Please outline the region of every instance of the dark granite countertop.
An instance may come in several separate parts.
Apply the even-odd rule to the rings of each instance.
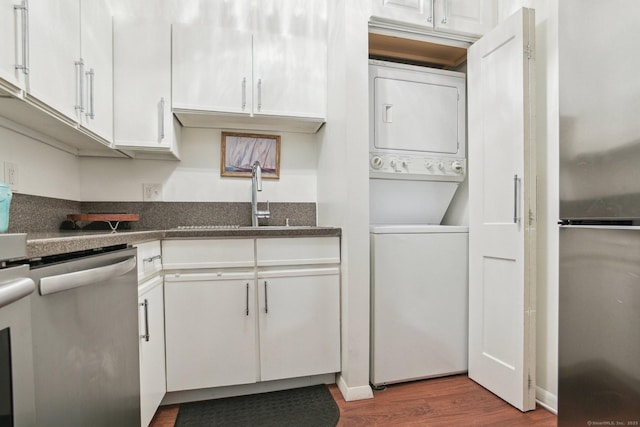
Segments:
[[[104,231],[65,231],[45,233],[27,233],[27,258],[32,259],[41,257],[123,244],[130,245],[152,240],[165,239],[192,238],[241,238],[264,237],[300,237],[341,236],[341,228],[331,227],[303,226],[263,226],[259,227],[181,229],[135,231],[120,231],[116,232]]]

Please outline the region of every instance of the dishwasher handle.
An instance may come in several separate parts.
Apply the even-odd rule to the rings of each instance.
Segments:
[[[111,278],[123,275],[130,271],[136,267],[136,257],[134,256],[125,260],[110,265],[84,270],[53,276],[45,277],[40,279],[39,288],[40,295],[48,295],[54,293],[65,291],[102,282]]]

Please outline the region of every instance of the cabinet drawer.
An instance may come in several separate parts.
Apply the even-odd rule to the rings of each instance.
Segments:
[[[138,281],[140,282],[148,278],[161,271],[162,269],[161,246],[160,241],[151,241],[135,245],[138,251],[137,273],[138,275]]]
[[[249,267],[254,267],[254,239],[206,239],[198,240],[190,239],[188,240],[165,240],[162,244],[163,259],[165,269],[187,269],[210,268]]]
[[[340,263],[340,241],[339,237],[303,237],[299,238],[261,238],[256,240],[257,250],[257,266],[294,265],[329,264],[335,264]]]

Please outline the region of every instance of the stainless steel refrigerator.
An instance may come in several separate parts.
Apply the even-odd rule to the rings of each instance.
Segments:
[[[559,355],[558,426],[613,425],[640,425],[640,71],[640,3],[636,0],[562,0],[558,5],[560,133],[560,221]]]

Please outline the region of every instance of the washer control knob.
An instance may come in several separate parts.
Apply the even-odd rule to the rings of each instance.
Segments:
[[[427,169],[431,169],[433,166],[433,164],[431,160],[427,159],[426,161],[425,159],[424,165]]]
[[[403,159],[401,162],[401,164],[402,168],[403,168],[407,170],[408,170],[409,162],[407,159]]]
[[[390,160],[390,167],[395,170],[396,170],[397,163],[395,159],[391,159],[393,160]]]
[[[462,173],[463,169],[463,166],[461,162],[459,161],[454,161],[451,163],[451,167],[454,172],[460,174],[458,173]]]
[[[377,156],[373,156],[370,161],[371,167],[374,169],[380,169],[383,165],[383,161],[382,157],[375,155]]]
[[[437,167],[438,165],[438,169],[443,170],[444,170],[445,166],[444,162],[440,161],[439,163],[438,161]]]

